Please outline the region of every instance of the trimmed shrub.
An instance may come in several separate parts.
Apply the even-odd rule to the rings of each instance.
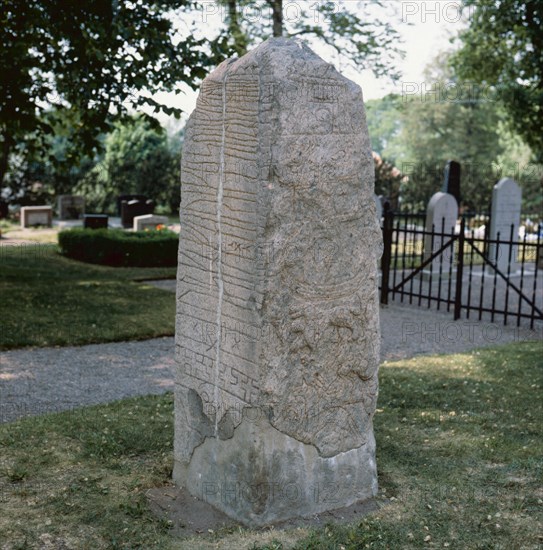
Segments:
[[[77,228],[59,232],[58,237],[59,244],[62,254],[70,258],[85,262],[120,267],[169,267],[177,265],[178,242],[179,236],[174,232],[167,230],[128,232],[118,229],[88,229]]]

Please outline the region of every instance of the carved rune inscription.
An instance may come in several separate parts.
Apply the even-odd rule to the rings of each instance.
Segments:
[[[187,129],[182,168],[181,237],[179,269],[177,335],[178,384],[199,395],[211,421],[217,427],[228,410],[248,406],[259,408],[279,431],[316,448],[323,458],[363,446],[368,440],[377,392],[379,341],[376,262],[381,238],[376,219],[373,192],[373,168],[360,89],[303,48],[281,68],[265,48],[261,53],[221,65],[205,82]]]

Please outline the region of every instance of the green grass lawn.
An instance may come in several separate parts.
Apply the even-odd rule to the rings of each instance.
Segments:
[[[67,259],[57,253],[57,246],[52,244],[0,246],[0,350],[28,346],[78,345],[91,343],[141,339],[174,334],[175,295],[136,281],[144,279],[175,277],[176,268],[112,268],[82,263]]]
[[[171,395],[135,399],[0,425],[0,506],[0,541],[8,541],[8,548],[68,547],[73,548],[152,548],[165,549],[226,548],[365,549],[414,549],[425,548],[530,550],[541,548],[543,491],[542,487],[543,423],[541,343],[523,343],[458,355],[422,357],[383,365],[380,372],[381,387],[375,425],[377,442],[381,511],[347,526],[329,526],[313,531],[301,530],[256,532],[245,530],[217,531],[196,539],[181,541],[170,536],[168,523],[155,518],[148,510],[145,494],[147,488],[167,484],[171,477],[173,426]]]

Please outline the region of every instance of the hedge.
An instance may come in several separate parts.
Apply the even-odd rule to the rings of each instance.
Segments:
[[[85,262],[120,267],[168,267],[177,265],[178,244],[179,236],[174,232],[167,230],[161,230],[129,232],[118,229],[88,229],[76,228],[59,232],[58,237],[59,246],[62,254],[70,258]]]

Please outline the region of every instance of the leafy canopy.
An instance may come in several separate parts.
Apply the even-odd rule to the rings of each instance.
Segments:
[[[453,58],[453,64],[458,75],[464,79],[491,86],[502,101],[512,126],[530,147],[539,162],[543,161],[543,61],[543,2],[539,0],[464,0],[464,4],[470,15],[468,28],[460,34],[461,48]]]
[[[385,16],[397,12],[394,3],[384,0],[342,2],[323,0],[293,2],[280,0],[266,0],[258,3],[253,0],[218,0],[216,9],[210,5],[204,6],[205,14],[210,15],[222,7],[221,14],[226,23],[222,28],[215,42],[231,49],[239,55],[244,54],[249,47],[272,36],[283,36],[287,37],[302,36],[315,46],[323,47],[340,62],[359,71],[370,68],[376,76],[387,76],[399,79],[400,73],[397,68],[397,61],[404,55],[399,46],[401,42],[399,34]]]
[[[72,155],[87,153],[97,146],[97,136],[108,129],[111,117],[122,117],[130,106],[135,109],[147,105],[170,114],[181,113],[156,102],[149,96],[158,91],[174,91],[182,82],[194,87],[206,72],[205,67],[215,61],[204,52],[205,39],[196,39],[190,34],[180,40],[176,37],[168,11],[181,8],[187,10],[193,6],[193,0],[114,0],[93,0],[89,2],[3,0],[0,18],[0,153],[0,183],[6,171],[10,153],[20,140],[32,140],[40,146],[39,140],[47,133],[53,132],[54,120],[40,116],[52,104],[56,106],[55,112],[74,128],[72,139],[74,145]],[[149,92],[145,96],[134,93],[144,89]]]

